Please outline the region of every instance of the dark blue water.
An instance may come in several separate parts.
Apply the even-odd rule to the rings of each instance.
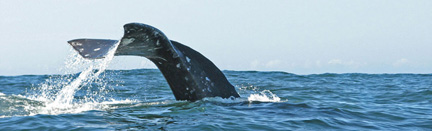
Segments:
[[[0,76],[0,130],[319,130],[432,130],[432,74],[333,74],[299,75],[281,72],[259,72],[223,71],[242,97],[235,100],[230,100],[218,98],[210,98],[194,102],[176,101],[168,85],[160,72],[152,69],[141,69],[139,70],[105,71],[99,78],[80,85],[73,95],[72,101],[68,103],[54,102],[59,92],[77,78],[80,74],[64,75],[36,75],[14,76]]]

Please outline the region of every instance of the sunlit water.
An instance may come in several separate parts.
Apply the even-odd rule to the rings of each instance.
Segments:
[[[13,76],[0,76],[0,130],[169,130],[319,130],[432,130],[432,74],[333,74],[299,75],[277,72],[223,71],[234,86],[242,98],[236,99],[207,98],[196,102],[176,101],[168,85],[159,70],[151,69],[129,70],[105,70],[113,56],[98,60],[85,60],[74,54],[67,61],[63,70],[66,74],[60,75],[35,75]]]

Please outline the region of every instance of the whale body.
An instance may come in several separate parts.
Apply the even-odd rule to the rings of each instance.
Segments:
[[[224,74],[208,59],[200,53],[187,46],[175,41],[168,39],[163,32],[156,28],[149,25],[138,23],[131,23],[124,25],[124,35],[121,39],[114,56],[129,55],[146,57],[156,65],[167,81],[174,95],[177,100],[183,100],[194,101],[209,97],[235,98],[240,97],[234,88],[226,78]],[[103,58],[106,55],[110,48],[117,44],[118,40],[102,39],[74,39],[67,42],[84,58],[93,59]]]

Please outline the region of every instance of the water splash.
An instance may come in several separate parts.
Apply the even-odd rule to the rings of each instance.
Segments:
[[[248,101],[253,102],[253,101],[266,102],[281,102],[281,100],[278,96],[274,94],[270,91],[269,90],[265,90],[263,91],[258,94],[250,94],[249,98],[248,96]]]
[[[255,102],[253,101],[262,102],[285,102],[288,100],[281,100],[281,98],[277,96],[277,95],[273,93],[269,90],[262,90],[258,87],[251,84],[246,84],[248,85],[236,85],[240,87],[239,89],[239,93],[242,94],[249,94],[249,97],[246,98],[248,99],[244,101]]]
[[[52,76],[33,90],[38,92],[31,96],[27,96],[26,98],[43,103],[39,106],[35,105],[30,105],[24,107],[31,115],[38,114],[53,114],[76,113],[91,110],[103,110],[109,108],[109,104],[132,103],[137,102],[132,100],[123,100],[119,101],[111,98],[106,98],[105,95],[110,90],[107,90],[107,81],[104,76],[100,76],[106,69],[113,58],[118,45],[118,42],[108,53],[104,59],[97,59],[91,60],[82,58],[78,53],[71,49],[71,54],[65,62],[65,67],[60,70],[66,74],[60,75]],[[87,94],[77,100],[76,96],[76,92],[83,89],[81,88],[87,88]],[[82,72],[77,76],[73,74],[77,72]],[[96,90],[93,88],[99,88]]]
[[[82,59],[81,60],[75,61],[71,64],[65,64],[69,66],[66,67],[72,68],[76,66],[82,62],[83,61],[88,62],[86,61],[91,61],[90,65],[88,68],[81,72],[79,76],[68,85],[58,92],[54,102],[51,104],[58,105],[71,105],[74,98],[74,95],[77,90],[79,90],[80,86],[84,86],[88,84],[93,81],[96,81],[100,79],[98,76],[103,72],[104,72],[108,65],[111,61],[113,57],[118,44],[118,42],[108,53],[106,58],[99,60],[91,60],[83,59],[82,57],[78,57]],[[96,73],[93,73],[93,70],[97,70]]]

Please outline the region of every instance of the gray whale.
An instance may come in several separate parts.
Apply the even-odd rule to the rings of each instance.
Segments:
[[[194,101],[209,97],[235,98],[240,97],[233,86],[229,82],[221,71],[207,58],[198,52],[187,46],[175,41],[169,39],[158,29],[149,25],[138,23],[131,23],[124,25],[124,35],[121,39],[115,54],[116,56],[125,55],[129,55],[146,57],[155,64],[162,73],[170,87],[174,95],[177,100],[183,100]],[[89,59],[95,59],[102,58],[106,55],[110,48],[114,46],[118,41],[117,40],[101,39],[74,39],[67,42],[82,56]]]

